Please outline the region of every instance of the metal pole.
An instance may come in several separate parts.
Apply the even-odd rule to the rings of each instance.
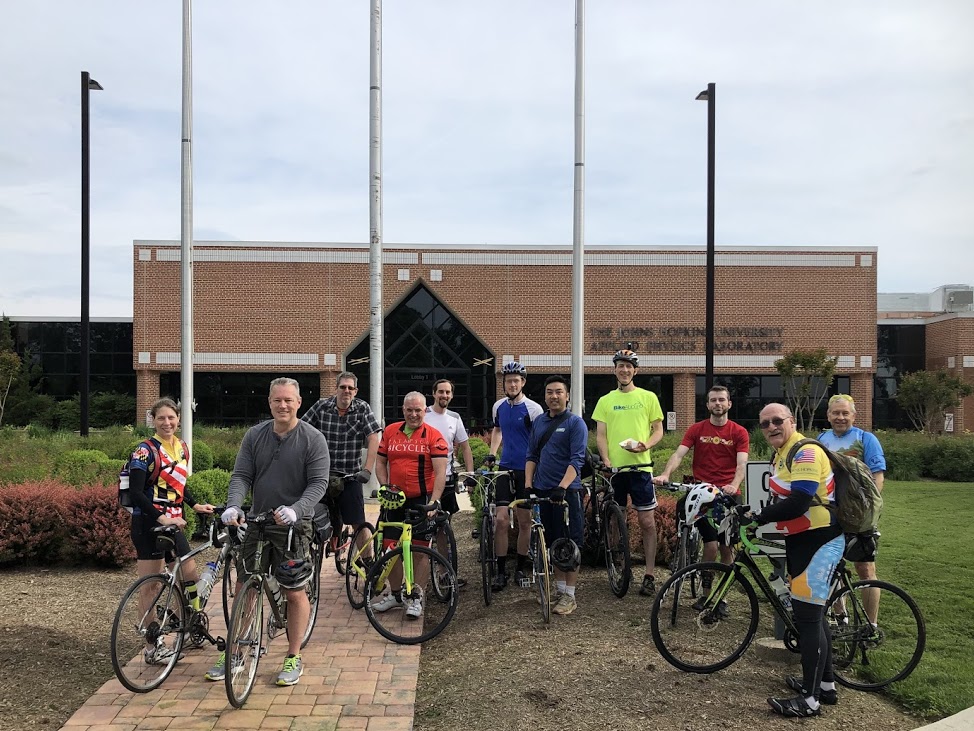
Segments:
[[[369,257],[370,297],[370,404],[379,421],[384,423],[383,395],[384,361],[382,284],[382,200],[381,177],[381,24],[382,0],[372,0],[370,32],[370,249]]]
[[[90,184],[89,115],[89,93],[90,89],[101,90],[102,86],[92,79],[87,71],[82,71],[81,76],[81,264],[80,382],[80,435],[86,437],[89,433],[90,350]]]
[[[181,377],[181,437],[187,444],[192,455],[193,414],[195,405],[193,385],[194,362],[193,305],[193,219],[192,196],[192,57],[191,0],[183,0],[182,33],[182,123],[181,146]],[[188,469],[192,473],[192,460]]]
[[[706,335],[705,376],[704,395],[714,382],[715,316],[715,255],[714,222],[715,210],[714,206],[715,188],[715,83],[709,83],[705,95],[701,94],[698,99],[704,97],[708,104],[708,146],[707,191],[707,245],[706,268]]]
[[[571,350],[572,388],[572,413],[582,416],[584,407],[584,199],[584,159],[585,155],[584,98],[584,0],[576,0],[575,49],[575,101],[574,105],[575,151],[574,177],[573,221],[572,340]]]

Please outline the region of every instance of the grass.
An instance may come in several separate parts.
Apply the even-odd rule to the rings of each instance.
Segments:
[[[882,536],[877,565],[878,576],[907,590],[921,608],[926,624],[926,649],[919,666],[908,678],[889,687],[888,694],[908,709],[927,717],[951,715],[974,705],[974,676],[969,671],[974,652],[974,636],[969,621],[974,615],[974,566],[966,558],[971,526],[974,522],[974,483],[900,482],[888,481],[884,489],[885,506],[880,527]]]

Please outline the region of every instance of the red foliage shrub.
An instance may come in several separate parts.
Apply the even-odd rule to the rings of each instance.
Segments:
[[[0,487],[0,564],[50,562],[58,560],[66,535],[69,502],[75,493],[75,489],[55,480],[42,480]]]
[[[82,562],[92,562],[107,566],[120,566],[135,559],[135,551],[131,538],[131,517],[117,505],[117,490],[113,487],[91,486],[74,492],[70,505],[66,546],[67,559]]]
[[[657,533],[657,550],[655,559],[656,565],[667,565],[674,552],[676,541],[676,500],[668,495],[662,494],[657,494],[657,507],[655,511],[655,517]],[[630,540],[630,549],[633,554],[643,555],[642,532],[638,522],[637,512],[629,506],[627,510],[627,524]]]

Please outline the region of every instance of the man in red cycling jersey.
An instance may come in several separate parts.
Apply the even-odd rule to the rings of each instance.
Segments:
[[[403,400],[404,421],[391,424],[384,429],[379,446],[376,463],[376,476],[380,483],[399,486],[406,495],[405,506],[389,512],[386,519],[393,522],[404,522],[407,507],[434,503],[438,506],[445,487],[446,465],[449,448],[442,434],[424,421],[427,405],[425,396],[418,392],[409,392]],[[381,612],[404,607],[407,619],[419,619],[423,614],[423,596],[402,597],[400,592],[393,591],[373,605],[374,611]],[[428,578],[430,569],[428,558],[414,554],[416,582],[422,587]],[[417,526],[413,533],[414,542],[429,546],[435,529],[428,524]],[[390,586],[402,587],[402,565],[398,562],[390,577]],[[401,533],[393,529],[386,529],[384,537],[387,546],[397,541]]]

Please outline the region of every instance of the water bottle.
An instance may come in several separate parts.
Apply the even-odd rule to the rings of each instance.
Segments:
[[[201,599],[205,599],[209,593],[216,580],[218,564],[214,561],[210,561],[205,566],[197,583],[197,594]]]
[[[119,475],[118,490],[118,501],[120,506],[130,513],[133,513],[134,503],[131,497],[129,479],[129,471],[127,465],[121,471]]]
[[[791,600],[789,588],[783,577],[779,576],[776,572],[770,575],[769,579],[771,587],[786,610],[791,610]]]
[[[272,577],[268,577],[267,581],[270,585],[272,590],[272,597],[274,604],[279,606],[281,604],[282,596],[282,590],[278,581]]]

